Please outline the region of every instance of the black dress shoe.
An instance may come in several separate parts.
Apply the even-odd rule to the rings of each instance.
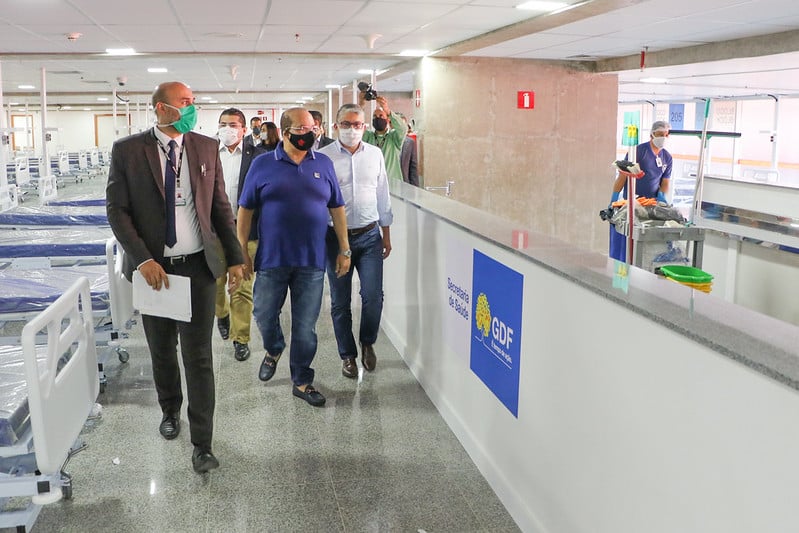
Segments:
[[[233,341],[234,349],[234,356],[236,360],[240,361],[244,361],[248,359],[250,355],[250,349],[247,343],[240,343],[236,341]]]
[[[180,427],[179,415],[174,413],[164,413],[162,420],[159,426],[159,432],[165,439],[170,440],[174,439],[179,435]]]
[[[350,378],[357,378],[358,374],[358,370],[355,357],[351,358],[346,358],[342,360],[342,373],[345,377]]]
[[[271,379],[275,373],[277,363],[281,355],[274,357],[268,354],[267,354],[261,364],[260,367],[258,376],[261,381],[267,381]]]
[[[299,389],[295,384],[292,388],[292,394],[295,396],[304,400],[312,406],[322,406],[326,403],[326,398],[311,385],[307,385],[304,391]]]
[[[376,362],[377,358],[372,345],[364,344],[361,345],[362,351],[362,363],[365,370],[369,371],[373,371],[376,366]]]
[[[230,331],[230,315],[217,319],[217,323],[218,329],[223,340],[228,340]]]
[[[210,450],[204,449],[199,447],[195,447],[192,456],[192,466],[196,473],[204,473],[219,467],[219,462]]]

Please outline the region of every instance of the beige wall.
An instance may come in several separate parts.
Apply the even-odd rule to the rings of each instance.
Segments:
[[[587,73],[561,63],[539,61],[486,58],[466,58],[450,59],[424,58],[416,73],[416,87],[421,89],[421,108],[410,108],[419,132],[422,173],[425,185],[441,185],[453,179],[452,198],[518,223],[523,227],[556,237],[584,248],[607,253],[608,224],[600,220],[598,212],[608,205],[614,173],[610,165],[615,157],[618,86],[616,75]],[[535,90],[535,110],[517,110],[517,90]]]

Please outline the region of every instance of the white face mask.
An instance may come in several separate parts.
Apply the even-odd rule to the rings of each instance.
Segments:
[[[364,131],[363,129],[358,130],[354,128],[350,128],[348,129],[339,129],[339,140],[344,146],[353,147],[357,146],[362,139]]]
[[[228,126],[225,126],[218,129],[218,136],[224,145],[228,147],[235,144],[239,141],[239,130],[232,128]]]
[[[661,149],[665,146],[666,137],[653,137],[652,142],[655,147],[659,149]]]

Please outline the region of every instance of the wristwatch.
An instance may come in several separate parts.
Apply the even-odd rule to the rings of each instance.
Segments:
[[[351,258],[352,254],[351,248],[346,250],[340,251],[339,254],[345,257],[350,258]]]

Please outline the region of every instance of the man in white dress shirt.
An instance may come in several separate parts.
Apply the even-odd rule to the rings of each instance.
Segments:
[[[242,141],[245,129],[245,116],[239,109],[229,108],[221,112],[218,124],[219,154],[223,169],[225,188],[235,219],[238,209],[238,202],[248,170],[254,158],[267,152],[261,145],[255,146]],[[224,276],[217,280],[217,289],[215,307],[215,313],[220,334],[224,340],[232,339],[235,360],[242,361],[248,359],[251,353],[249,346],[253,306],[253,279],[243,280],[227,297]],[[250,235],[248,245],[249,253],[254,256],[257,245],[257,214],[256,222]]]
[[[358,377],[357,359],[358,352],[352,329],[352,314],[351,307],[353,270],[357,270],[361,287],[360,293],[362,305],[359,335],[363,368],[369,371],[375,370],[376,356],[373,347],[378,335],[383,304],[383,261],[391,253],[390,225],[393,221],[385,163],[382,150],[361,140],[365,129],[363,109],[356,104],[345,104],[338,111],[333,129],[338,131],[338,140],[319,150],[333,161],[337,177],[345,203],[352,267],[346,275],[336,278],[335,270],[338,242],[331,225],[327,235],[328,277],[331,295],[331,313],[340,356],[342,360],[342,374],[349,378]]]

